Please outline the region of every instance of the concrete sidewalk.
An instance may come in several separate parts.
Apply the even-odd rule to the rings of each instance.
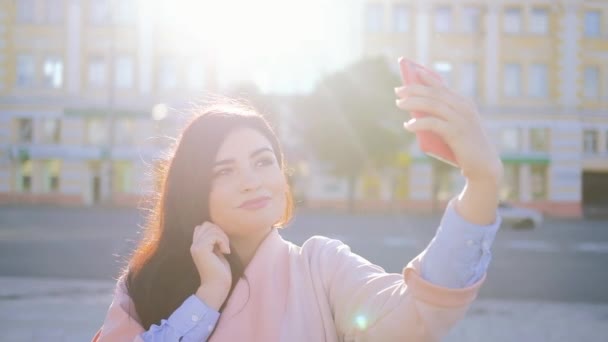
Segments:
[[[111,301],[114,283],[105,281],[4,277],[0,277],[0,341],[89,341],[104,319],[106,311]],[[519,341],[575,341],[579,342],[605,340],[608,336],[608,304],[558,303],[493,300],[478,299],[475,303],[464,320],[457,325],[445,341],[451,342],[460,341],[472,342],[481,341],[506,342]]]

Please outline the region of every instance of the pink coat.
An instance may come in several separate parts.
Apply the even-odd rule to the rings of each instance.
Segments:
[[[401,274],[385,272],[382,268],[351,252],[348,246],[339,241],[317,236],[310,238],[300,247],[282,239],[275,228],[262,243],[245,272],[249,282],[240,279],[220,318],[209,341],[435,341],[439,341],[465,314],[485,280],[485,276],[472,286],[462,289],[447,289],[430,283],[420,277],[420,260],[422,253],[409,262]],[[140,324],[132,302],[121,278],[117,285],[115,295],[102,327],[94,339],[99,342],[114,341],[142,341],[139,335],[145,331]]]

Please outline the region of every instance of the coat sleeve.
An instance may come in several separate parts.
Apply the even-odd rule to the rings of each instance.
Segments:
[[[145,331],[139,322],[139,318],[135,310],[134,304],[129,296],[124,282],[124,278],[120,278],[117,283],[113,299],[105,318],[102,327],[95,336],[93,341],[98,342],[106,342],[110,341],[125,342],[140,342],[144,340],[139,336]]]
[[[486,276],[469,287],[457,289],[453,289],[437,286],[423,279],[420,275],[420,260],[424,256],[425,250],[408,263],[401,273],[387,273],[379,266],[352,252],[348,246],[337,240],[316,236],[306,241],[302,248],[304,253],[309,253],[309,257],[314,286],[319,287],[325,292],[332,311],[338,336],[342,341],[440,341],[458,321],[462,319],[476,296]]]
[[[147,332],[142,326],[135,310],[134,304],[129,295],[122,277],[118,282],[113,301],[109,309],[100,332],[92,340],[97,342],[116,341],[124,342],[143,341],[147,342],[170,341],[195,342],[206,341],[213,330],[219,318],[219,313],[207,305],[194,295],[189,296],[167,319],[162,319],[159,325],[153,324]]]

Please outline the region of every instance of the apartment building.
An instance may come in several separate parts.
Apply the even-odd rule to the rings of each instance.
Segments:
[[[137,8],[139,2],[134,0],[85,0],[79,1],[57,0],[0,1],[0,203],[47,203],[77,205],[105,204],[136,205],[144,193],[151,189],[150,164],[159,158],[160,152],[168,143],[161,138],[175,125],[161,121],[166,117],[168,104],[178,104],[198,96],[204,91],[215,87],[212,52],[201,46],[186,44],[179,46],[168,36],[163,34],[163,23],[150,17],[144,8]]]
[[[476,101],[489,131],[500,151],[506,174],[501,193],[502,198],[521,205],[537,208],[550,215],[575,217],[608,209],[608,1],[552,1],[544,0],[514,1],[465,0],[447,1],[370,0],[361,2],[362,56],[384,55],[397,71],[397,57],[406,56],[437,70],[450,86]],[[402,207],[421,209],[431,207],[435,195],[443,202],[462,189],[464,182],[459,170],[434,164],[415,147],[402,158],[404,168],[395,176],[394,171],[366,175],[358,185],[357,198],[368,206],[393,204]],[[346,181],[325,176],[318,170],[310,192],[318,205],[336,205],[346,191]]]

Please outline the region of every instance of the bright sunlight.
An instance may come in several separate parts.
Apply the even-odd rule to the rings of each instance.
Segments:
[[[213,52],[220,72],[225,80],[230,81],[248,79],[257,83],[263,89],[270,87],[272,82],[277,86],[290,86],[276,84],[287,75],[292,75],[287,80],[303,78],[312,73],[307,68],[320,61],[324,50],[324,34],[329,30],[327,14],[330,9],[320,0],[305,1],[265,0],[254,1],[242,0],[213,1],[179,0],[172,1],[155,0],[145,2],[151,15],[160,18],[161,32],[171,37],[177,50],[184,47],[189,49],[198,46]],[[297,77],[293,73],[303,75]]]

